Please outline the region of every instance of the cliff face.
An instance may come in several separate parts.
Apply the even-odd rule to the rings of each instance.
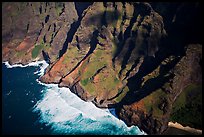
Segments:
[[[45,73],[40,79],[44,83],[57,83],[61,87],[67,87],[84,100],[91,101],[98,107],[116,107],[119,118],[123,119],[128,125],[137,125],[146,132],[152,134],[159,134],[165,130],[172,111],[172,105],[176,99],[186,86],[192,83],[200,84],[202,75],[200,62],[202,53],[201,38],[199,31],[202,23],[199,19],[202,17],[200,13],[202,7],[197,3],[193,4],[179,3],[170,4],[166,3],[120,2],[111,2],[79,3],[65,2],[51,3],[53,2],[29,3],[3,3],[2,8],[3,13],[2,28],[2,55],[3,61],[8,61],[12,64],[19,63],[25,64],[32,61],[39,60],[46,60],[50,64]],[[184,13],[190,10],[192,12],[185,18],[183,17]]]
[[[123,100],[122,105],[117,108],[119,117],[123,119],[128,125],[137,125],[146,132],[150,134],[159,134],[163,132],[167,127],[168,122],[172,111],[172,107],[176,99],[187,86],[193,83],[198,85],[202,85],[202,72],[201,67],[199,63],[202,58],[202,45],[188,45],[186,51],[186,55],[182,57],[171,56],[162,61],[160,65],[152,72],[147,75],[143,78],[143,82],[140,89],[134,92],[130,92]],[[144,93],[149,95],[141,97]],[[185,114],[181,115],[182,118]],[[198,118],[202,115],[198,116]]]
[[[136,74],[145,56],[155,56],[161,38],[166,35],[164,28],[162,17],[153,10],[149,4],[145,3],[137,3],[133,4],[125,3],[118,3],[94,3],[90,8],[85,11],[80,25],[73,37],[72,42],[68,44],[68,49],[61,59],[50,69],[47,72],[41,79],[44,83],[59,83],[59,86],[65,86],[73,89],[81,89],[76,92],[80,97],[94,102],[97,106],[104,107],[119,102],[122,97],[127,93],[127,79],[131,78],[135,74]],[[84,89],[88,93],[84,95]]]
[[[3,3],[2,8],[3,13],[2,28],[2,48],[3,52],[2,56],[4,61],[8,60],[11,64],[20,63],[25,64],[29,62],[37,60],[41,60],[45,58],[49,59],[50,62],[54,62],[58,58],[60,50],[62,49],[65,42],[67,33],[70,29],[73,22],[77,20],[78,17],[77,12],[75,9],[74,3],[51,3],[45,2],[41,3],[37,2],[38,3],[21,2],[23,3]]]

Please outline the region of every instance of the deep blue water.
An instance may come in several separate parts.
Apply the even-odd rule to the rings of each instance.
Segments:
[[[76,134],[83,135],[81,134],[109,135],[126,135],[131,134],[135,135],[140,134],[144,134],[135,126],[127,127],[124,122],[118,119],[113,115],[115,110],[103,110],[96,107],[90,102],[86,102],[80,99],[67,88],[60,88],[55,84],[43,84],[36,81],[42,74],[36,72],[44,65],[35,66],[7,68],[5,64],[2,64],[2,86],[3,90],[2,95],[2,118],[3,122],[2,129],[3,134],[32,134],[36,135],[45,134],[58,134],[63,135],[72,134]]]
[[[3,63],[2,66],[2,112],[3,112],[2,116],[3,124],[2,128],[3,134],[34,134],[32,133],[39,134],[45,134],[49,133],[47,129],[49,129],[47,127],[42,124],[38,124],[37,125],[36,120],[39,116],[35,113],[32,112],[32,108],[35,104],[41,97],[41,93],[40,95],[41,90],[45,89],[45,86],[38,84],[36,80],[36,79],[40,76],[32,74],[36,71],[37,67],[32,66],[23,68],[19,67],[11,68],[7,68]]]

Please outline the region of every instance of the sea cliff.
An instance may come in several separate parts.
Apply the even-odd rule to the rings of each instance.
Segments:
[[[58,84],[61,87],[68,87],[74,93],[84,100],[93,102],[97,107],[104,108],[116,108],[118,117],[126,122],[127,125],[136,125],[149,134],[160,134],[166,130],[170,119],[176,120],[180,120],[178,117],[185,109],[192,102],[185,101],[178,96],[185,91],[187,87],[192,85],[201,86],[202,78],[202,73],[201,69],[202,61],[202,40],[201,36],[202,24],[201,3],[164,3],[130,2],[97,2],[91,3],[69,2],[34,2],[12,3],[4,2],[2,6],[2,59],[12,64],[20,63],[25,64],[35,61],[45,60],[49,65],[45,73],[40,79],[41,82]],[[197,98],[189,98],[198,101],[193,102],[196,107],[190,107],[193,112],[198,110],[198,117],[201,117],[202,113],[199,109],[202,105]],[[183,106],[177,107],[174,106],[178,100],[182,102]],[[183,95],[186,99],[193,90],[189,90],[187,94]],[[193,126],[199,129],[201,125],[195,122]],[[196,95],[202,95],[198,89]],[[191,123],[182,121],[187,124]]]

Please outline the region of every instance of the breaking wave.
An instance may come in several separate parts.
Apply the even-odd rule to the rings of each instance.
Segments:
[[[55,84],[48,84],[47,83],[48,87],[44,93],[43,91],[43,96],[41,100],[37,102],[33,109],[33,112],[39,113],[40,117],[39,122],[51,126],[52,134],[66,134],[79,135],[84,134],[107,135],[138,135],[145,134],[144,132],[140,131],[138,127],[134,126],[128,127],[123,121],[118,119],[110,113],[109,109],[103,109],[97,108],[94,104],[90,102],[86,102],[82,100],[74,94],[67,88],[60,88]]]
[[[70,89],[65,87],[59,88],[57,84],[45,84],[36,79],[37,83],[47,87],[40,92],[41,95],[41,99],[37,101],[37,102],[32,109],[32,113],[37,113],[39,117],[36,122],[51,127],[50,134],[67,135],[84,135],[88,134],[99,135],[145,135],[146,133],[140,130],[137,126],[133,126],[129,127],[121,120],[119,120],[115,114],[114,109],[103,109],[97,108],[94,104],[90,102],[86,102],[82,100],[76,95],[69,90]],[[4,62],[8,69],[9,68],[18,67],[39,66],[39,70],[35,71],[34,75],[42,76],[44,74],[45,70],[48,65],[45,61],[39,61],[33,62],[26,65],[17,64],[11,66],[8,62]]]
[[[8,61],[4,62],[3,62],[6,66],[8,68],[23,67],[21,68],[33,66],[39,67],[38,66],[41,68],[37,71],[33,73],[35,74],[39,74],[37,75],[42,76],[44,73],[46,69],[49,65],[46,61],[42,60],[44,61],[38,61],[32,62],[26,65],[18,64],[10,65]]]

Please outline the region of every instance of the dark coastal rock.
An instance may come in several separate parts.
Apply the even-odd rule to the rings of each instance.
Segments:
[[[149,134],[160,134],[166,130],[172,108],[172,104],[174,103],[176,99],[187,86],[193,83],[201,84],[202,79],[202,75],[201,66],[199,63],[202,59],[202,45],[192,44],[186,47],[186,55],[181,58],[176,65],[168,72],[174,76],[168,81],[163,84],[162,89],[158,89],[149,94],[148,96],[143,98],[137,101],[136,102],[137,96],[133,94],[129,99],[134,97],[135,102],[128,105],[124,105],[118,107],[117,110],[119,117],[125,121],[129,125],[138,125],[142,129]],[[154,77],[160,77],[153,71],[151,75],[147,77],[150,79],[152,75],[155,75]]]
[[[73,85],[70,89],[71,91],[77,95],[82,99],[85,101],[92,101],[94,97],[87,92],[85,91],[84,90],[80,85],[81,84],[77,83]]]
[[[172,109],[172,105],[181,93],[189,84],[194,83],[200,84],[202,80],[201,66],[202,62],[202,40],[200,32],[202,25],[201,16],[201,4],[197,3],[190,4],[186,3],[176,3],[172,4],[168,3],[126,2],[101,2],[87,3],[65,2],[40,2],[8,3],[4,2],[2,6],[2,61],[7,61],[11,64],[21,63],[26,64],[33,61],[46,60],[49,64],[44,75],[38,79],[45,83],[54,83],[59,85],[59,87],[67,87],[74,93],[82,99],[94,103],[97,107],[104,108],[115,107],[120,119],[124,120],[127,126],[136,125],[149,134],[160,134],[166,130],[169,119]],[[84,8],[80,10],[75,6],[80,6]]]
[[[61,6],[57,3],[52,3],[52,2],[48,4],[44,3],[34,3],[25,2],[21,3],[4,3],[3,6],[4,16],[2,22],[3,26],[2,27],[2,38],[3,48],[2,46],[3,53],[2,55],[4,60],[8,60],[12,64],[19,63],[26,64],[26,63],[38,60],[43,60],[42,53],[41,55],[42,50],[46,51],[49,55],[51,59],[51,62],[54,62],[57,58],[59,52],[62,48],[64,42],[66,38],[66,35],[69,30],[72,23],[77,20],[78,16],[73,3],[64,3],[65,7],[61,14],[58,14],[58,11],[62,10],[64,6]],[[40,45],[38,53],[33,53],[36,45]],[[7,53],[8,49],[10,53]]]

